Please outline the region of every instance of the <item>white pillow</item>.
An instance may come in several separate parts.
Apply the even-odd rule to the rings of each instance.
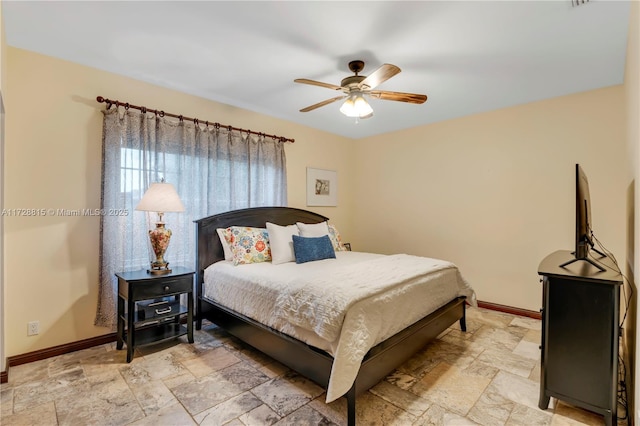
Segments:
[[[299,230],[299,235],[303,237],[320,237],[325,235],[329,235],[329,231],[327,221],[319,223],[313,224],[308,224],[297,222],[296,224]]]
[[[226,229],[224,228],[217,228],[216,230],[223,248],[224,256],[225,260],[233,260],[233,253],[230,246],[225,237],[225,233]]]
[[[295,225],[282,226],[267,222],[266,225],[269,237],[269,242],[271,249],[272,264],[278,264],[295,261],[295,254],[293,248],[293,235],[299,235],[298,227]]]

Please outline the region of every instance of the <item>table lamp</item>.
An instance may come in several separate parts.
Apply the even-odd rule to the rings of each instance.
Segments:
[[[149,235],[151,246],[155,255],[155,260],[151,260],[151,268],[147,270],[149,273],[159,275],[171,273],[171,269],[168,268],[169,263],[165,261],[164,256],[170,241],[170,238],[172,234],[171,230],[165,228],[165,224],[163,221],[163,214],[166,212],[183,212],[185,209],[173,185],[165,182],[163,178],[160,183],[152,183],[134,210],[143,211],[157,212],[159,218],[155,228],[149,231]]]

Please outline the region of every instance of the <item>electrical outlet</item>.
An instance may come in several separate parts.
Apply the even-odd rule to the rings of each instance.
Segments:
[[[28,322],[28,332],[27,334],[28,336],[37,335],[39,334],[39,330],[40,326],[39,321],[30,321],[32,322]]]

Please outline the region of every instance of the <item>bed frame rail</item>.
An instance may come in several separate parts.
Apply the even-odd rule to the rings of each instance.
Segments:
[[[356,397],[371,388],[419,351],[458,320],[462,331],[466,331],[465,297],[458,297],[422,319],[372,348],[363,359],[358,375],[352,387],[347,393],[347,420],[349,426],[355,426],[355,405]],[[214,302],[204,300],[209,309],[206,318],[213,322],[244,342],[325,388],[328,386],[333,359],[329,354],[301,342]]]
[[[224,329],[229,333],[258,350],[308,378],[324,388],[328,386],[330,372],[333,358],[325,352],[312,347],[298,340],[277,331],[258,322],[211,301],[206,301],[211,307],[210,314],[206,318]]]

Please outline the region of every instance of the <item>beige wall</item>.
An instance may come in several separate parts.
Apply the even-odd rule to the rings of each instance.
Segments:
[[[573,249],[575,198],[575,164],[580,163],[587,173],[590,183],[594,230],[597,237],[622,260],[625,255],[625,210],[627,179],[625,168],[624,93],[622,85],[609,88],[572,95],[466,117],[357,141],[354,241],[360,249],[382,253],[402,252],[451,260],[459,266],[481,300],[537,311],[541,305],[541,291],[537,273],[538,263],[556,249]]]
[[[4,217],[0,215],[0,372],[6,370],[5,362],[6,364],[4,337],[4,327],[5,323],[4,316],[4,302],[5,298],[4,293]],[[2,14],[2,0],[0,0],[0,120],[3,120],[3,115],[1,112],[4,108],[3,104],[4,85],[6,61],[5,60],[6,48],[4,24],[4,20]],[[4,120],[0,123],[0,212],[4,207]]]
[[[627,321],[625,325],[624,342],[627,355],[625,359],[629,366],[629,373],[627,377],[630,393],[628,400],[631,405],[629,413],[636,425],[640,425],[640,393],[638,387],[640,376],[637,353],[637,343],[640,339],[640,328],[638,324],[638,298],[637,279],[640,269],[640,122],[640,3],[632,1],[627,51],[625,75],[625,84],[627,128],[628,165],[629,171],[627,193],[627,252],[626,273],[630,280],[635,291]]]
[[[5,208],[62,208],[67,209],[100,208],[102,107],[94,100],[98,95],[198,118],[293,138],[297,141],[286,148],[290,206],[306,208],[306,166],[337,170],[340,181],[338,207],[315,209],[329,217],[341,229],[350,227],[353,148],[351,141],[319,131],[151,85],[120,76],[15,48],[8,48],[6,93],[7,121]],[[105,334],[110,331],[93,325],[97,300],[99,233],[99,219],[95,217],[6,217],[5,222],[5,260],[6,272],[4,308],[7,321],[5,328],[6,357]],[[26,337],[27,321],[40,320],[41,333],[37,336]]]

